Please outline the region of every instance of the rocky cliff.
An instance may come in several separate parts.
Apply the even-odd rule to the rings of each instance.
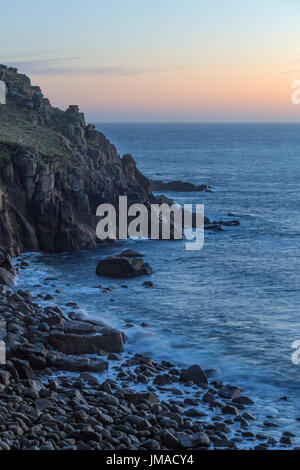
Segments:
[[[49,100],[44,97],[39,87],[31,85],[30,79],[13,68],[0,65],[0,80],[5,82],[7,90],[7,105],[0,105],[0,282],[11,283],[15,274],[10,259],[25,250],[32,251],[43,250],[56,252],[90,247],[96,244],[96,209],[102,202],[109,202],[117,206],[119,195],[127,195],[129,203],[139,202],[147,205],[161,201],[152,195],[149,180],[137,169],[135,160],[131,155],[119,156],[117,150],[101,132],[97,131],[93,125],[86,124],[84,114],[79,111],[78,106],[72,105],[65,112],[51,106]]]

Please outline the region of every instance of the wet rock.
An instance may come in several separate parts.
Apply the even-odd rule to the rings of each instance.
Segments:
[[[200,192],[209,189],[210,187],[206,185],[195,186],[194,184],[187,182],[177,181],[173,181],[166,183],[165,183],[161,181],[150,180],[151,182],[151,187],[153,191],[162,191],[189,192]]]
[[[11,374],[10,375],[9,371],[4,370],[0,370],[0,384],[7,385],[9,385]]]
[[[236,398],[241,396],[241,389],[238,387],[233,386],[229,385],[225,385],[220,388],[218,393],[220,397],[228,399],[236,399]]]
[[[216,400],[215,396],[210,392],[208,392],[203,396],[202,401],[206,403],[214,403]]]
[[[136,405],[142,403],[147,403],[154,404],[159,402],[159,398],[154,393],[150,392],[140,393],[130,392],[126,392],[124,396],[127,401],[135,404]]]
[[[14,358],[12,358],[12,360],[13,364],[17,371],[20,378],[23,379],[30,379],[34,377],[34,373],[28,361],[23,360]]]
[[[78,357],[70,356],[56,355],[52,354],[48,359],[48,364],[60,370],[76,372],[83,372],[87,371],[94,372],[102,372],[108,369],[108,362],[102,359],[98,358],[91,358],[84,356],[76,356]]]
[[[207,415],[200,410],[196,408],[191,408],[185,412],[185,415],[189,417],[197,418],[202,417]]]
[[[151,450],[155,451],[160,449],[160,443],[153,439],[150,439],[143,442],[142,441],[142,446],[148,450]]]
[[[193,447],[209,447],[210,445],[210,440],[207,434],[203,432],[200,432],[193,434]]]
[[[45,297],[44,295],[44,300],[49,301],[49,300],[53,300],[54,298],[55,297],[49,294],[48,293]]]
[[[217,439],[215,440],[214,441],[214,447],[216,448],[220,448],[229,449],[234,448],[236,447],[236,443],[234,441],[226,439]]]
[[[152,274],[152,269],[147,262],[146,264],[143,259],[133,258],[129,258],[122,256],[114,256],[101,260],[98,264],[96,270],[96,274],[108,277],[121,277],[119,278],[134,277],[144,275],[148,275]]]
[[[183,432],[180,432],[176,433],[176,438],[178,439],[180,447],[182,447],[188,449],[192,448],[193,446],[193,441],[192,437]]]
[[[178,448],[179,442],[179,441],[177,437],[167,430],[163,430],[161,434],[160,435],[161,440],[163,445],[169,449],[173,450]]]
[[[278,424],[272,421],[264,421],[264,426],[272,428],[273,427],[278,427]]]
[[[252,405],[254,404],[253,400],[248,397],[244,396],[237,396],[232,399],[233,403],[237,404],[246,405]]]
[[[256,420],[255,416],[251,413],[250,412],[246,412],[244,413],[243,413],[242,417],[246,419],[247,420]]]
[[[160,375],[156,376],[153,382],[155,384],[161,386],[169,385],[169,384],[173,383],[173,381],[169,375],[167,374],[163,375]]]
[[[15,282],[17,274],[12,262],[11,257],[9,254],[0,249],[0,284],[8,286],[12,286]]]
[[[119,354],[114,353],[110,353],[107,358],[108,358],[108,360],[116,361],[120,361],[122,360],[122,356]]]
[[[288,445],[293,445],[294,443],[293,439],[289,436],[285,435],[283,435],[280,440],[280,443]]]
[[[154,288],[155,286],[155,284],[154,283],[150,281],[147,281],[143,283],[142,286],[145,287],[150,288]]]
[[[186,369],[181,370],[180,380],[183,382],[193,381],[194,383],[199,384],[208,384],[208,381],[206,376],[204,372],[199,365],[194,365]]]
[[[81,378],[90,385],[93,386],[98,386],[99,384],[99,382],[96,376],[91,373],[87,372],[83,372],[80,374],[80,378]]]
[[[49,344],[55,349],[66,354],[78,355],[79,354],[95,354],[101,351],[112,352],[118,353],[123,351],[124,347],[124,333],[108,328],[99,328],[98,330],[100,334],[77,334],[80,332],[76,330],[55,331],[50,333],[49,338]],[[66,331],[75,331],[69,333]]]
[[[226,406],[222,408],[222,413],[224,414],[237,415],[235,416],[239,415],[239,413],[238,409],[234,406],[230,405],[226,405]]]

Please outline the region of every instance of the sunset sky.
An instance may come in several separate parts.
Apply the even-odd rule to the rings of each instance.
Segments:
[[[1,5],[0,62],[18,67],[19,71],[30,75],[33,84],[39,84],[51,103],[64,109],[70,104],[79,104],[89,121],[144,121],[192,122],[199,121],[300,121],[300,107],[291,103],[292,82],[300,77],[300,0],[84,0],[38,0],[11,0]]]

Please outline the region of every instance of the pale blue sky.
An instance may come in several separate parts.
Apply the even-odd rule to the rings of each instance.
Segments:
[[[300,78],[300,1],[294,0],[88,0],[50,0],[12,0],[1,5],[0,62],[18,65],[20,70],[30,75],[34,83],[39,83],[54,104],[64,107],[71,101],[79,103],[91,118],[99,120],[157,121],[254,120],[273,120],[274,116],[281,120],[297,120],[300,110],[290,104],[290,84],[293,79]]]

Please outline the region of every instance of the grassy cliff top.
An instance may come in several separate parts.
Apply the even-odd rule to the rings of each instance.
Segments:
[[[71,154],[68,148],[66,140],[62,134],[61,134],[50,125],[40,124],[37,112],[27,110],[18,106],[13,103],[7,103],[9,104],[0,106],[0,142],[4,144],[16,144],[20,146],[35,148],[41,155],[56,156],[60,156],[66,158],[70,158]],[[0,150],[0,160],[6,157]]]

